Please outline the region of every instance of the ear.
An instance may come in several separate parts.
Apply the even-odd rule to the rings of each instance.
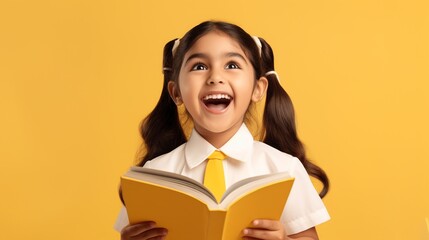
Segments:
[[[170,96],[177,106],[181,105],[183,103],[182,99],[180,95],[180,92],[178,88],[176,83],[173,81],[169,81],[168,84],[168,91],[170,95]]]
[[[252,95],[252,100],[253,102],[257,102],[261,100],[265,94],[268,86],[268,81],[266,77],[260,77],[256,82]]]

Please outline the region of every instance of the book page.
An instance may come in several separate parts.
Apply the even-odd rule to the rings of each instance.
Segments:
[[[198,182],[192,179],[185,176],[174,173],[152,169],[137,167],[132,167],[124,176],[136,179],[141,181],[150,182],[165,186],[174,189],[192,196],[207,204],[210,209],[214,209],[218,208],[217,202],[213,194],[206,188]]]
[[[221,204],[220,204],[222,208],[226,208],[232,201],[241,195],[251,190],[262,186],[268,183],[291,178],[289,173],[285,172],[278,173],[268,174],[256,176],[244,179],[230,186],[223,195],[221,200]]]

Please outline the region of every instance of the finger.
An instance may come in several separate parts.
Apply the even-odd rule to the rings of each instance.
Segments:
[[[159,236],[157,237],[156,237],[148,239],[149,240],[165,240],[166,238],[166,236]]]
[[[146,231],[155,227],[156,227],[156,223],[151,221],[145,221],[147,222],[143,222],[131,225],[126,226],[121,232],[121,235],[124,236],[130,237],[138,235]]]
[[[241,239],[246,240],[260,240],[262,239],[250,237],[244,237]]]
[[[282,225],[279,221],[264,219],[257,219],[253,221],[252,222],[252,228],[263,229],[274,231],[276,231],[282,229]]]
[[[264,229],[248,229],[250,228],[244,229],[243,234],[243,235],[245,238],[246,239],[277,239],[277,232]]]
[[[168,232],[167,229],[163,228],[153,228],[144,232],[134,236],[129,239],[131,240],[157,240],[164,239]]]

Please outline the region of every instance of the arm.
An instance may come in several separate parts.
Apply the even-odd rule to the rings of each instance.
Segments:
[[[259,220],[259,219],[252,222],[252,227],[244,229],[243,234],[243,239],[250,240],[262,239],[269,240],[318,240],[318,236],[315,227],[308,229],[296,234],[291,235],[287,235],[285,231],[284,227],[279,221],[269,220]]]

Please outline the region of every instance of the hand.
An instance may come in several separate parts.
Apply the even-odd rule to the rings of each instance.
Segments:
[[[257,219],[252,222],[252,223],[251,227],[243,230],[243,239],[250,240],[287,240],[286,235],[284,227],[280,222],[280,221],[261,219]]]
[[[146,222],[136,223],[138,224],[130,225],[126,226],[121,232],[121,240],[145,240],[149,239],[154,240],[160,240],[164,239],[168,232],[168,230],[164,228],[157,227],[156,222],[147,221]]]

